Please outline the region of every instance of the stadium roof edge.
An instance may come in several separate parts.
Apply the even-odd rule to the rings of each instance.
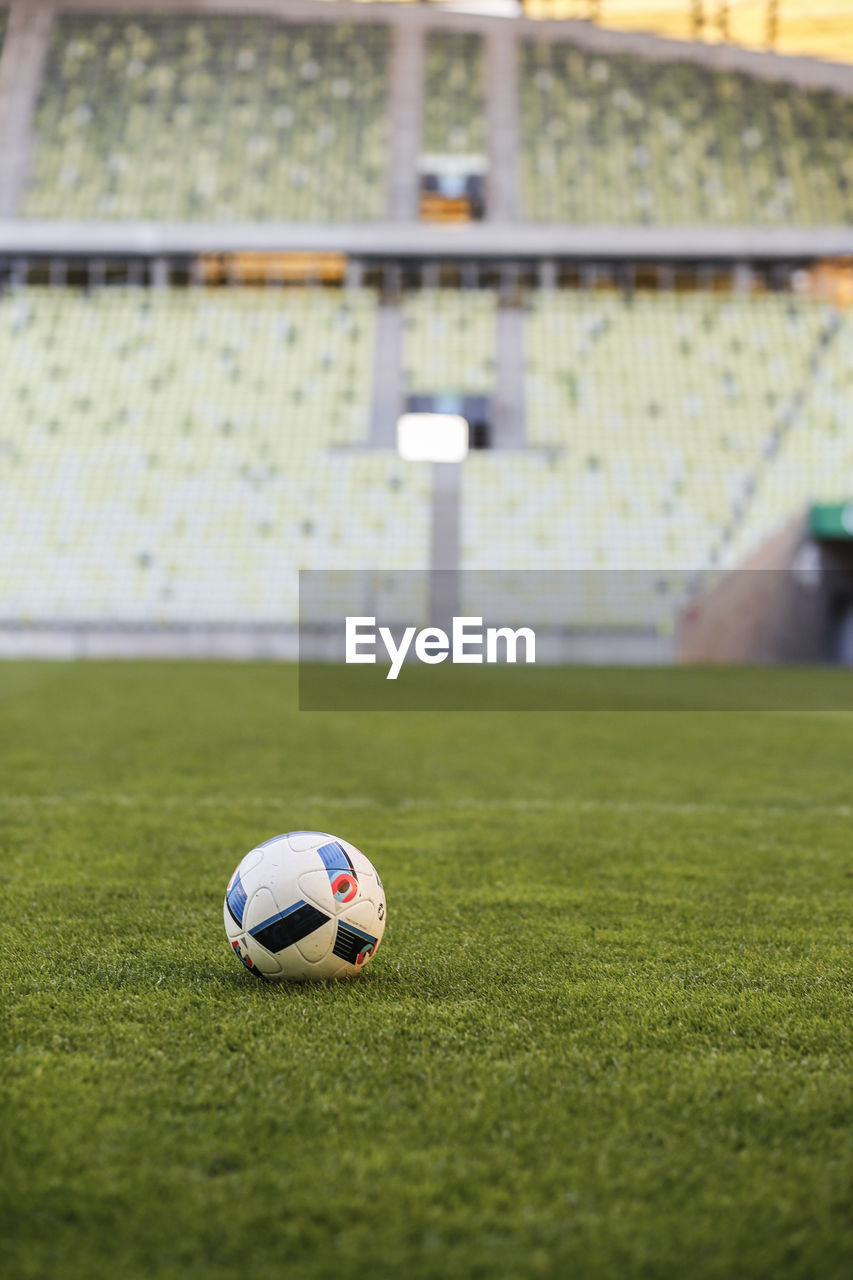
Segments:
[[[555,258],[648,260],[806,260],[853,255],[853,227],[793,228],[789,227],[553,226],[501,222],[441,226],[415,222],[381,222],[368,224],[83,222],[0,219],[0,253],[6,257],[37,255],[104,257],[186,257],[205,252],[334,252],[374,259],[448,259]]]
[[[366,23],[396,25],[415,25],[421,28],[487,32],[498,26],[509,26],[520,37],[573,42],[583,47],[605,53],[631,53],[654,60],[687,60],[720,70],[724,69],[776,80],[787,80],[802,87],[831,89],[853,94],[853,66],[811,57],[783,55],[730,45],[671,39],[647,33],[606,29],[584,20],[540,20],[460,13],[431,5],[371,4],[355,3],[350,0],[266,0],[156,0],[148,5],[142,0],[44,0],[40,5],[58,14],[76,12],[132,15],[146,11],[187,15],[267,14],[291,21]],[[8,8],[27,7],[27,0],[11,0]]]

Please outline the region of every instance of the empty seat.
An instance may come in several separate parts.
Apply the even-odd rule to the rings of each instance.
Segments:
[[[22,210],[31,217],[345,221],[375,219],[384,212],[388,150],[387,89],[388,28],[377,24],[292,24],[261,16],[105,15],[63,14],[56,21],[36,114],[31,174]]]
[[[642,618],[661,626],[672,615],[690,574],[708,568],[733,566],[811,499],[840,500],[853,493],[853,330],[848,319],[826,303],[784,295],[641,294],[629,299],[615,292],[560,290],[533,294],[524,328],[528,452],[472,454],[464,465],[462,501],[462,564],[465,569],[647,571],[637,579]],[[591,619],[610,625],[629,619],[624,582]]]
[[[392,451],[368,452],[376,300],[368,291],[145,289],[105,288],[86,294],[73,290],[24,288],[0,298],[0,595],[3,618],[43,621],[296,622],[298,568],[424,568],[429,540],[429,468],[401,462]]]
[[[407,295],[403,308],[404,333],[403,354],[404,385],[409,392],[422,392],[470,394],[491,394],[494,389],[495,373],[495,350],[496,294],[490,290],[463,290],[427,288]]]
[[[423,150],[431,155],[481,155],[485,150],[485,77],[481,36],[471,33],[434,31],[427,34],[424,99]]]
[[[521,47],[521,185],[524,216],[534,221],[579,223],[823,225],[853,223],[853,97],[827,91],[808,91],[784,81],[775,82],[728,71],[715,71],[687,61],[659,61],[632,55],[606,55],[543,39],[523,41]]]

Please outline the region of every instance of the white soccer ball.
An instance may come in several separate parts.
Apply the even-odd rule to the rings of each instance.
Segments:
[[[224,904],[225,930],[234,953],[249,971],[267,980],[320,980],[344,978],[358,974],[377,950],[385,929],[386,907],[383,885],[370,861],[353,844],[325,832],[296,831],[276,836],[257,846],[244,857],[228,883]]]

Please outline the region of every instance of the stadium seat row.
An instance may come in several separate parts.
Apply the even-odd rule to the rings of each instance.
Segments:
[[[426,46],[423,139],[423,150],[432,155],[480,155],[486,151],[485,118],[485,101],[486,95],[483,51],[480,37],[467,33],[433,32],[427,37]]]
[[[407,297],[404,306],[403,374],[406,391],[418,393],[490,394],[495,384],[495,333],[496,299],[493,292],[486,290],[459,291],[448,289],[425,289]]]
[[[389,179],[389,29],[381,24],[286,23],[267,16],[90,15],[78,13],[57,17],[37,110],[29,180],[21,211],[31,217],[245,220],[368,221],[384,217]],[[681,62],[659,63],[636,56],[592,54],[566,42],[520,41],[520,185],[523,217],[534,222],[688,224],[850,224],[853,220],[853,98]],[[479,35],[433,31],[426,40],[422,150],[430,154],[479,156],[487,150],[484,51]]]
[[[85,293],[70,289],[24,287],[0,296],[0,612],[1,620],[295,621],[297,568],[425,569],[429,565],[431,469],[370,447],[377,299],[370,290],[102,288]],[[684,573],[734,563],[809,500],[843,500],[853,489],[853,323],[824,302],[787,295],[637,294],[544,290],[531,294],[525,318],[527,449],[469,454],[461,475],[461,566],[470,569],[652,569],[655,591],[641,581],[643,619],[663,626]],[[497,391],[494,351],[497,298],[490,291],[423,290],[404,300],[403,376],[409,390],[494,395]],[[597,621],[629,623],[624,590],[610,604],[590,585],[583,596]]]
[[[524,213],[529,220],[550,222],[687,224],[849,224],[853,219],[853,98],[827,92],[806,92],[790,84],[708,69],[690,62],[657,63],[632,55],[601,57],[565,43],[524,43],[521,99]]]
[[[324,221],[376,219],[384,214],[388,146],[387,93],[388,30],[385,26],[294,25],[259,16],[187,18],[157,14],[118,18],[63,15],[54,33],[37,113],[32,174],[24,205],[25,215],[222,221],[271,219]]]
[[[296,616],[296,568],[423,568],[428,548],[428,469],[404,466],[394,454],[358,449],[368,436],[376,302],[363,292],[105,289],[88,295],[61,289],[25,289],[0,300],[0,602],[2,619],[149,621],[293,621]]]
[[[733,563],[810,498],[842,498],[853,489],[850,422],[838,387],[848,349],[839,338],[839,314],[829,304],[783,295],[642,294],[627,298],[612,292],[544,291],[533,295],[524,327],[528,454],[514,455],[511,467],[501,455],[472,455],[465,469],[463,507],[463,562],[473,568],[530,567],[533,558],[538,568],[696,569]],[[815,427],[830,419],[838,441],[835,467],[826,465],[827,452]],[[808,468],[787,465],[797,442],[812,457]],[[781,466],[784,478],[771,487],[753,512],[753,497]],[[778,459],[775,441],[790,434],[790,446]]]

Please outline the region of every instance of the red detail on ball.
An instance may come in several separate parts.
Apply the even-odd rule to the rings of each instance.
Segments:
[[[242,951],[238,940],[232,940],[232,947],[235,951],[238,957],[247,968],[252,969],[254,966],[253,961],[250,956]]]
[[[358,887],[354,876],[347,872],[341,872],[335,876],[331,883],[331,888],[333,895],[337,901],[347,903],[353,900],[357,893]]]

